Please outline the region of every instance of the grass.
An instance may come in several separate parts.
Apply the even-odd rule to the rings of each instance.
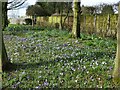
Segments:
[[[4,38],[7,51],[8,55],[11,60],[12,63],[15,64],[12,68],[12,70],[3,73],[3,87],[10,88],[110,88],[115,87],[112,81],[112,73],[114,64],[114,60],[116,51],[116,40],[111,39],[107,38],[102,38],[94,35],[90,36],[83,34],[81,34],[82,39],[75,39],[71,38],[71,34],[69,33],[70,32],[53,29],[46,29],[45,27],[43,31],[43,29],[37,30],[26,30],[25,34],[23,31],[24,36],[15,32],[17,31],[12,31],[12,33],[8,30],[4,32]]]

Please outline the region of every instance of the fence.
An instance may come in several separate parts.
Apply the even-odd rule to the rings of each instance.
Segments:
[[[81,32],[84,32],[90,34],[94,34],[92,33],[98,34],[102,36],[116,37],[117,29],[117,24],[118,16],[117,14],[113,15],[107,14],[109,15],[81,15],[81,19],[80,17],[81,23],[80,21],[81,25],[80,23],[81,27]],[[50,26],[54,27],[59,28],[60,20],[60,15],[53,15],[55,16],[45,17],[37,17],[37,25],[46,26]],[[67,17],[64,24],[64,28],[69,29],[67,30],[72,30],[73,20],[73,16],[68,16],[70,17]],[[65,17],[66,16],[62,16],[62,21],[64,21]]]

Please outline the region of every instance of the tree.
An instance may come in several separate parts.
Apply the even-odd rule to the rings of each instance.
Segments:
[[[2,30],[4,26],[3,25],[2,21],[3,19],[3,15],[2,17],[3,11],[1,11],[5,9],[3,8],[6,2],[1,2],[0,0],[0,90],[2,87],[2,71],[6,69],[6,66],[9,66],[11,64],[9,60],[8,59],[5,47],[3,39],[3,32],[2,31],[4,30]],[[6,8],[6,7],[5,6],[5,8]]]
[[[114,14],[114,12],[113,5],[111,3],[110,5],[108,4],[102,3],[93,7],[95,7],[95,13],[98,14]]]
[[[0,89],[2,89],[2,42],[1,44],[2,40],[2,20],[1,22],[2,18],[2,2],[0,0]]]
[[[2,19],[3,31],[5,27],[8,26],[8,22],[7,11],[7,2],[2,2],[2,17],[3,15]]]
[[[2,32],[7,25],[8,24],[7,17],[7,11],[8,9],[7,8],[8,2],[4,2],[0,1],[0,89],[2,89],[2,71],[3,71],[7,68],[8,68],[9,65],[11,65],[11,63],[7,56],[7,53],[5,47],[3,36],[3,32]]]
[[[25,7],[26,3],[27,0],[8,0],[7,5],[8,6],[7,10],[19,9]]]
[[[80,6],[81,2],[81,0],[74,0],[73,3],[73,8],[74,16],[73,20],[74,18],[72,31],[72,36],[76,38],[80,38],[80,20],[81,10]]]
[[[26,15],[31,16],[35,16],[33,15],[40,16],[50,16],[50,14],[40,6],[38,5],[32,5],[28,6],[28,7],[26,11]]]
[[[116,3],[112,5],[115,12],[119,12],[118,11],[119,2]]]
[[[113,6],[112,5],[108,5],[106,4],[103,8],[102,10],[102,14],[114,14]]]
[[[92,6],[83,6],[81,7],[82,13],[82,14],[86,15],[87,14],[91,14],[89,15],[94,14],[95,14],[95,12],[96,8]]]
[[[2,22],[3,26],[3,31],[5,27],[8,26],[8,19],[7,14],[8,10],[17,9],[21,8],[22,4],[23,6],[27,0],[8,0],[10,1],[6,0],[8,2],[3,2],[2,5],[2,9],[3,7],[2,14],[3,14],[2,17],[3,15],[2,20],[3,18]]]
[[[3,35],[2,31],[1,31],[1,35],[0,38],[1,36],[2,46],[2,50],[1,48],[2,52],[2,68],[4,71],[7,67],[5,66],[9,66],[11,64],[9,58],[8,60],[7,53],[5,47],[4,40],[3,39]],[[6,23],[7,21],[6,20],[8,19],[4,19],[8,16],[6,15],[7,13],[6,9],[7,7],[7,2],[2,2],[2,14],[4,13],[4,16],[2,15],[2,23],[3,21],[2,25],[2,29],[0,29],[2,30],[6,27]],[[5,11],[6,12],[4,12],[4,11]]]
[[[35,5],[40,5],[38,6],[42,7],[43,11],[44,10],[51,15],[55,13],[56,5],[57,2],[46,2],[48,1],[44,2],[41,2],[37,1]]]
[[[2,19],[0,19],[2,23],[2,26],[0,30],[1,30],[0,40],[1,40],[1,45],[0,46],[2,46],[2,48],[0,50],[1,51],[1,63],[2,63],[2,69],[3,71],[8,68],[9,65],[10,67],[11,63],[10,60],[8,59],[7,53],[5,48],[4,39],[3,39],[3,32],[2,32],[6,26],[7,27],[7,24],[8,24],[8,19],[7,19],[7,12],[9,9],[7,8],[8,4],[11,4],[12,2],[16,1],[16,4],[14,3],[15,5],[14,8],[20,7],[21,5],[23,5],[23,3],[22,4],[20,0],[18,1],[17,0],[13,0],[11,2],[2,2],[0,1],[1,5],[2,8],[0,8],[0,9],[3,9],[1,11],[2,12],[2,15],[0,15],[0,16],[2,16]],[[26,1],[26,0],[24,0],[24,1]],[[7,0],[6,0],[7,1]],[[22,0],[23,1],[23,0]],[[24,3],[25,3],[25,2]]]
[[[34,26],[34,25],[36,21],[35,21],[37,16],[50,16],[50,14],[39,5],[32,5],[28,6],[28,7],[26,11],[26,15],[31,16],[32,16],[32,26]]]
[[[57,4],[60,4],[56,7],[60,10],[59,14],[60,12],[60,25],[59,29],[62,29],[60,30],[64,29],[64,25],[66,20],[69,15],[70,12],[72,8],[71,9],[72,3],[70,2],[61,2]],[[64,21],[62,17],[64,14],[65,16]]]
[[[115,64],[113,74],[113,80],[116,85],[120,86],[120,2],[119,5],[118,14],[119,12],[118,21],[117,35],[117,51],[115,60]]]
[[[51,2],[45,1],[47,2],[41,2],[37,1],[35,5],[39,5],[42,9],[43,8],[44,11],[48,11],[46,12],[51,15],[55,13],[60,14],[60,20],[59,25],[59,29],[63,29],[64,27],[65,20],[67,19],[68,15],[72,8],[70,7],[72,7],[72,3],[70,2]],[[63,15],[66,15],[64,19],[63,21]],[[67,11],[67,12],[66,13],[66,11]]]
[[[60,18],[59,29],[62,30],[64,26],[63,23],[63,16],[64,10],[62,9],[65,9],[66,3],[67,2],[57,2],[56,5],[56,9],[57,13],[61,14],[60,15]]]

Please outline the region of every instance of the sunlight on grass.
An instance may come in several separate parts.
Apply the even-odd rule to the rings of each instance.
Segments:
[[[112,70],[114,65],[113,64],[115,56],[116,48],[116,40],[108,39],[104,39],[100,37],[95,36],[95,35],[91,36],[87,36],[84,34],[80,34],[82,35],[82,39],[76,39],[70,38],[70,34],[68,31],[64,31],[53,29],[47,29],[41,30],[29,30],[25,31],[24,35],[19,35],[14,31],[13,30],[11,35],[11,31],[7,30],[4,33],[4,37],[5,43],[9,58],[10,58],[12,63],[16,65],[11,68],[15,68],[8,72],[4,72],[3,77],[3,87],[8,87],[12,88],[16,87],[23,88],[38,88],[55,87],[68,88],[72,87],[77,88],[82,87],[80,88],[102,87],[107,88],[114,87],[114,85],[111,79]]]

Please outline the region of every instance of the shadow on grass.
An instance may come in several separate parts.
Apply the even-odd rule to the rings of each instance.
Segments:
[[[71,57],[69,58],[65,59],[67,58],[56,58],[53,60],[45,61],[41,59],[40,61],[36,63],[35,62],[31,63],[33,62],[29,63],[24,62],[22,63],[12,63],[12,64],[8,66],[6,71],[9,72],[10,71],[19,70],[24,69],[22,70],[29,69],[33,70],[37,68],[42,68],[40,67],[44,65],[45,66],[49,66],[49,64],[52,64],[53,67],[54,65],[61,62],[61,60],[64,61],[63,63],[64,65],[66,59],[67,63],[72,61],[76,59],[76,57]],[[87,59],[89,60],[89,61],[101,59],[105,56],[109,56],[107,57],[111,58],[115,56],[115,52],[108,52],[110,53],[106,52],[91,52],[91,54],[87,55],[85,53],[81,54],[78,56],[77,55],[77,59],[79,56],[79,60],[84,59],[82,58]]]

